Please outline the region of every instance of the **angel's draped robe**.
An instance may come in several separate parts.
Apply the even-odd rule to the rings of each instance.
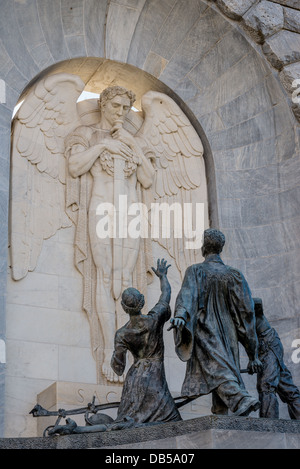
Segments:
[[[133,354],[134,362],[127,373],[118,410],[117,421],[121,421],[127,417],[133,418],[136,423],[164,422],[181,420],[179,412],[170,393],[165,375],[164,360],[163,328],[165,323],[172,315],[168,304],[160,300],[147,315],[140,315],[134,324],[131,320],[116,332],[115,339],[115,349],[111,363],[112,367],[120,376],[125,370],[127,350]]]
[[[229,383],[233,393],[241,398],[249,396],[246,390],[241,376],[239,362],[239,341],[243,344],[246,350],[253,349],[253,344],[257,343],[255,323],[254,305],[249,287],[242,273],[236,269],[225,265],[218,254],[210,254],[204,262],[190,266],[186,271],[182,286],[176,299],[174,317],[179,317],[185,319],[186,323],[182,331],[175,331],[175,342],[176,352],[180,359],[187,362],[186,373],[182,388],[182,396],[198,396],[207,394],[215,390],[224,383]]]

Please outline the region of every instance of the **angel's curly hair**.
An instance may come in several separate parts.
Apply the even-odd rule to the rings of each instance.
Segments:
[[[106,103],[107,101],[112,99],[116,96],[121,95],[127,95],[130,101],[130,106],[132,106],[136,99],[136,96],[132,91],[120,86],[112,86],[103,90],[101,94],[100,95],[98,102],[99,106],[100,107]]]

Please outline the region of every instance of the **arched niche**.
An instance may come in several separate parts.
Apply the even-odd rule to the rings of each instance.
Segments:
[[[17,281],[13,279],[9,269],[7,293],[8,326],[14,330],[14,349],[22,351],[17,365],[28,369],[25,372],[27,384],[31,387],[32,400],[54,382],[59,386],[67,387],[66,383],[73,383],[74,388],[82,383],[85,388],[95,387],[96,391],[101,394],[101,399],[110,392],[120,395],[121,386],[107,381],[100,376],[97,368],[98,364],[92,356],[90,339],[91,334],[89,321],[82,307],[82,296],[83,286],[82,277],[74,266],[74,226],[58,230],[55,234],[44,241],[35,266],[22,278]],[[135,111],[141,120],[141,97],[149,90],[162,92],[174,100],[189,119],[201,139],[204,149],[205,167],[208,177],[203,182],[209,191],[210,220],[206,219],[207,226],[217,224],[216,216],[217,212],[212,155],[208,141],[199,123],[182,99],[168,87],[148,73],[128,64],[90,57],[71,60],[59,63],[46,69],[29,83],[21,94],[19,100],[21,107],[28,97],[30,92],[41,80],[56,74],[64,73],[73,74],[80,77],[85,84],[85,91],[100,94],[107,86],[118,85],[130,89],[136,94]],[[170,387],[174,395],[180,395],[180,384],[183,378],[185,365],[175,355],[172,331],[165,331],[165,365]],[[173,264],[168,276],[172,287],[172,308],[184,274],[177,268],[175,261],[161,245],[152,241],[152,254],[154,267],[157,258],[167,258]],[[156,303],[160,295],[159,281],[157,278],[149,285],[147,303],[148,309]],[[89,102],[85,101],[79,105],[84,117],[93,115],[95,107],[90,113]],[[8,395],[12,394],[15,386],[15,377],[7,377]],[[14,202],[14,160],[12,160],[12,206]],[[25,356],[34,356],[29,366],[22,362]],[[13,351],[8,358],[12,367],[15,360]],[[15,144],[14,125],[12,126],[12,149]],[[12,218],[10,224],[12,232],[17,220]],[[18,324],[20,336],[15,328],[12,324]],[[29,422],[29,428],[34,423]],[[14,119],[18,118],[17,112]]]

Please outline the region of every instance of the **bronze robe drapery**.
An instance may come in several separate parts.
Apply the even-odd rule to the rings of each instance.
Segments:
[[[203,395],[211,392],[221,384],[228,381],[235,382],[241,389],[245,389],[239,367],[239,346],[237,342],[241,342],[247,351],[253,349],[253,344],[257,343],[255,323],[254,305],[249,287],[241,272],[224,264],[219,255],[210,254],[203,263],[192,265],[186,271],[182,286],[176,300],[174,317],[184,318],[186,324],[182,331],[175,331],[175,342],[176,352],[180,359],[187,362],[186,374],[182,388],[182,396],[189,396]]]

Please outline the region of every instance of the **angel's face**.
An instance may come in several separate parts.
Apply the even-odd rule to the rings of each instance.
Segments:
[[[113,98],[107,101],[102,105],[101,110],[101,119],[102,123],[107,124],[112,128],[116,123],[116,122],[120,121],[124,122],[125,117],[130,110],[131,106],[130,99],[125,95],[118,95]]]

